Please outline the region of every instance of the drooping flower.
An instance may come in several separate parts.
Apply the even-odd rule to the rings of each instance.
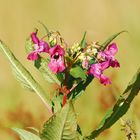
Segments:
[[[34,48],[35,50],[28,55],[27,59],[30,60],[37,60],[38,59],[38,55],[43,52],[49,53],[47,52],[49,52],[49,48],[50,48],[47,42],[43,41],[44,40],[39,40],[39,38],[37,36],[37,32],[33,32],[31,35],[32,42],[34,43]]]
[[[102,61],[109,61],[109,66],[114,67],[120,67],[120,65],[118,61],[117,60],[116,58],[115,60],[115,56],[118,51],[118,49],[115,43],[113,43],[109,45],[107,50],[99,52],[97,56],[98,59]]]
[[[109,61],[105,61],[107,62],[95,63],[97,64],[92,64],[88,70],[88,73],[92,75],[101,81],[100,82],[100,83],[106,85],[111,84],[111,82],[109,78],[107,76],[103,75],[103,71],[108,68],[109,63],[108,65]]]
[[[65,68],[64,56],[65,52],[63,48],[59,45],[55,45],[52,49],[51,47],[49,51],[50,57],[50,64],[49,62],[48,67],[53,71],[51,72],[57,73],[62,72]]]

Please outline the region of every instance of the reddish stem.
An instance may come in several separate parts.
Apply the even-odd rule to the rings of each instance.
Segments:
[[[64,93],[63,97],[63,101],[62,106],[64,106],[67,102],[67,94]]]

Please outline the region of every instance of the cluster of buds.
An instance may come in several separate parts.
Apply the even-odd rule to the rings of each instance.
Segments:
[[[90,68],[88,66],[90,65],[88,65],[90,61],[91,61],[96,58],[96,55],[98,52],[97,44],[96,47],[93,43],[88,45],[87,45],[83,52],[80,54],[78,60],[79,58],[82,63],[82,67],[85,69],[86,69]]]
[[[96,42],[93,43],[88,45],[87,46],[84,51],[85,52],[81,53],[81,56],[80,54],[79,59],[83,60],[82,61],[86,59],[88,59],[90,62],[91,58],[92,60],[94,56],[95,57],[98,52],[98,47],[100,47],[96,45]]]
[[[81,48],[79,43],[74,43],[72,47],[70,49],[71,53],[74,54],[80,52]]]
[[[73,82],[73,86],[76,80],[78,84],[79,79],[84,80],[90,75],[98,79],[99,79],[100,83],[104,85],[106,85],[111,84],[111,80],[106,76],[102,73],[108,68],[111,67],[116,68],[121,66],[115,57],[115,56],[118,50],[118,49],[115,43],[109,44],[106,48],[105,50],[100,50],[100,44],[99,46],[97,42],[94,42],[89,44],[85,43],[84,47],[80,44],[79,43],[75,43],[72,47],[68,47],[66,44],[64,47],[64,41],[60,35],[60,33],[58,32],[49,33],[49,35],[47,35],[48,39],[48,41],[44,40],[46,36],[41,39],[40,40],[37,36],[37,32],[32,32],[31,35],[32,42],[34,45],[34,50],[29,54],[28,55],[28,60],[30,60],[34,61],[38,59],[40,54],[43,53],[47,53],[49,56],[49,61],[48,66],[51,71],[55,74],[62,73],[64,77],[62,84],[62,88],[66,87],[67,91],[70,91],[71,87],[72,89],[74,87],[68,85],[69,81],[70,81],[69,78],[73,77],[74,80],[71,82]]]

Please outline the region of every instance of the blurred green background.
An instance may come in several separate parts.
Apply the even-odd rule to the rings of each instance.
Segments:
[[[119,48],[119,52],[116,57],[120,61],[121,67],[120,69],[110,69],[106,72],[112,79],[112,85],[105,87],[99,84],[98,80],[94,80],[92,84],[87,89],[85,93],[76,101],[75,106],[76,112],[77,110],[78,121],[82,129],[84,134],[89,134],[92,129],[95,129],[107,109],[111,107],[115,102],[120,93],[124,90],[127,84],[139,66],[140,62],[140,0],[64,0],[0,0],[0,39],[6,42],[7,44],[17,57],[33,74],[38,81],[42,84],[44,88],[50,92],[52,92],[52,86],[46,82],[42,82],[42,77],[35,69],[32,63],[27,61],[24,45],[25,44],[25,40],[33,30],[34,28],[38,28],[42,34],[46,32],[38,22],[41,21],[48,26],[49,29],[54,30],[59,30],[66,42],[70,45],[80,40],[85,30],[87,32],[87,41],[104,41],[111,35],[122,30],[126,30],[130,33],[125,33],[121,35],[115,40]],[[20,139],[8,128],[13,127],[18,127],[25,128],[31,126],[40,128],[44,121],[48,119],[49,115],[43,104],[35,94],[23,89],[13,76],[8,62],[0,52],[0,131],[0,140],[16,140]],[[134,128],[137,133],[137,139],[140,139],[140,95],[138,95],[127,114],[124,116],[124,120],[129,120],[134,121]],[[123,140],[126,138],[125,133],[121,129],[121,123],[119,120],[112,128],[106,131],[96,139],[99,140]]]

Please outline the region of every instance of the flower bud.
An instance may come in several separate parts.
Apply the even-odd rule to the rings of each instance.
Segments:
[[[81,48],[79,45],[79,43],[77,43],[73,44],[73,46],[71,47],[71,51],[72,53],[79,52]]]
[[[92,50],[94,55],[96,55],[98,52],[96,48],[93,48]]]
[[[78,58],[79,59],[82,61],[84,61],[86,58],[85,54],[83,53],[82,52]]]
[[[49,42],[51,47],[55,46],[57,44],[57,40],[56,37],[50,36],[49,38]]]

